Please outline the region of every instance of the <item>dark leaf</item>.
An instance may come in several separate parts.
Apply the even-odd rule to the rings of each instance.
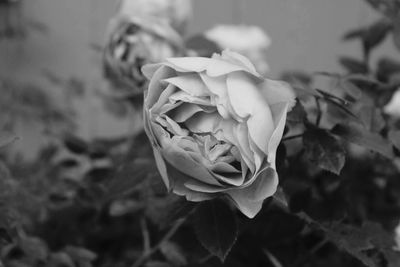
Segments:
[[[67,136],[64,141],[64,143],[66,147],[69,151],[74,153],[77,154],[86,154],[89,150],[87,143],[83,140],[75,136]]]
[[[377,64],[377,76],[381,81],[386,82],[390,81],[390,79],[392,75],[400,73],[400,62],[397,61],[391,58],[384,57],[379,60]]]
[[[364,74],[368,72],[368,66],[363,62],[357,59],[356,59],[349,57],[340,57],[339,60],[340,63],[348,72],[353,73],[360,73]]]
[[[288,122],[297,123],[303,123],[306,119],[307,121],[307,115],[304,107],[299,100],[297,100],[295,105],[292,110],[288,113],[288,117],[287,118]]]
[[[178,244],[168,241],[164,242],[163,242],[160,248],[161,252],[164,256],[172,265],[177,267],[187,265],[187,260],[182,250],[179,246]]]
[[[303,141],[306,151],[305,149],[306,156],[312,163],[316,164],[321,168],[339,175],[341,170],[345,163],[345,151],[341,143],[332,135],[325,130],[317,129],[312,129],[305,132],[303,137]]]
[[[152,162],[144,161],[140,161],[138,160],[133,162],[125,162],[116,172],[109,185],[107,194],[106,198],[111,199],[121,197],[131,192],[142,182],[147,178],[149,178],[149,174],[154,170]]]
[[[200,56],[209,57],[214,53],[220,53],[221,49],[216,43],[208,39],[203,35],[195,35],[187,40],[186,43],[186,47],[189,49],[193,50]]]
[[[397,49],[400,51],[400,15],[397,15],[393,22],[393,41]]]
[[[223,262],[236,241],[238,233],[237,223],[235,215],[231,208],[226,203],[219,199],[215,199],[210,201],[205,201],[198,206],[195,212],[195,231],[198,239],[203,246],[212,254],[218,257]]]
[[[347,41],[355,39],[362,39],[364,35],[365,31],[365,29],[364,28],[360,28],[358,29],[354,29],[349,31],[345,33],[342,39],[345,41]]]
[[[386,19],[382,19],[365,28],[352,30],[344,35],[343,40],[361,39],[363,43],[367,53],[372,49],[378,45],[383,41],[390,30],[392,25],[391,25],[390,21]]]
[[[382,19],[369,26],[369,27],[365,29],[365,34],[364,32],[363,40],[365,48],[368,52],[369,51],[382,42],[392,27],[391,22],[386,19]]]
[[[400,150],[400,131],[391,131],[388,133],[388,137],[389,139],[398,150]]]
[[[391,144],[381,136],[379,134],[370,132],[366,129],[360,126],[353,124],[349,125],[339,124],[333,128],[331,132],[347,141],[364,147],[380,154],[390,159],[393,158],[393,150]]]
[[[380,110],[374,106],[364,106],[360,109],[359,114],[359,116],[363,124],[366,128],[372,132],[380,132],[385,125],[385,121]]]

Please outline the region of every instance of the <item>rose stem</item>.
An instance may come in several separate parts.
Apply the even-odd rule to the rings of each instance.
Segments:
[[[143,255],[130,267],[139,267],[150,257],[159,250],[163,243],[169,240],[177,231],[180,227],[185,221],[185,218],[179,220],[177,220],[173,226],[158,243],[146,253],[144,251]]]

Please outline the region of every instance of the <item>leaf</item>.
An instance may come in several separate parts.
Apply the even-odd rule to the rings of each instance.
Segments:
[[[348,72],[353,73],[360,73],[364,74],[368,72],[368,66],[363,62],[357,59],[356,59],[349,57],[345,57],[345,56],[339,58],[339,62]]]
[[[385,38],[392,27],[391,22],[386,19],[382,19],[372,24],[372,25],[366,28],[364,33],[363,38],[364,47],[367,51],[368,52],[375,47],[381,43]]]
[[[164,256],[172,265],[177,267],[187,265],[187,260],[181,248],[175,243],[168,241],[164,242],[163,242],[160,248],[161,252]]]
[[[109,200],[123,196],[128,194],[147,178],[148,178],[153,169],[153,164],[145,160],[136,160],[132,162],[125,162],[119,167],[111,181],[108,187],[106,198]]]
[[[226,203],[219,199],[215,199],[210,201],[205,201],[198,206],[195,212],[195,231],[198,239],[203,246],[213,255],[218,257],[223,262],[236,241],[238,234],[238,228],[236,218],[234,213]]]
[[[351,97],[353,101],[359,100],[362,96],[362,92],[361,89],[349,80],[345,79],[340,79],[338,85],[338,87],[342,89],[346,94],[347,95]]]
[[[69,151],[76,154],[80,154],[79,155],[88,153],[89,149],[89,148],[86,142],[83,140],[75,136],[67,136],[64,141],[64,144]]]
[[[186,46],[187,48],[195,51],[198,55],[199,56],[210,57],[212,54],[221,52],[221,48],[214,42],[208,39],[203,35],[196,35],[194,36],[189,38],[186,42]]]
[[[359,112],[359,116],[363,124],[366,128],[372,132],[378,132],[382,130],[385,125],[385,121],[380,110],[374,106],[362,106]]]
[[[379,79],[385,82],[389,81],[391,76],[395,74],[400,73],[400,62],[397,61],[391,58],[384,57],[379,60],[377,64],[377,74],[376,74]]]
[[[400,51],[400,15],[397,15],[393,22],[393,41],[397,49]]]
[[[299,100],[297,100],[295,105],[292,109],[288,114],[287,119],[288,122],[297,123],[303,123],[306,119],[307,121],[307,114],[304,107]]]
[[[326,239],[340,249],[346,252],[361,262],[366,266],[371,267],[380,267],[381,257],[383,255],[388,263],[388,266],[394,267],[393,263],[398,263],[400,258],[400,253],[394,250],[395,245],[393,237],[383,229],[381,225],[373,222],[364,222],[364,224],[359,227],[354,225],[347,224],[337,221],[326,223],[321,223],[313,219],[304,213],[299,213],[298,216],[308,223],[310,227],[317,231],[322,232]]]
[[[351,31],[346,34],[343,38],[343,40],[350,40],[358,38],[362,40],[364,47],[367,53],[372,49],[381,43],[385,38],[389,32],[392,26],[389,20],[385,19],[381,19],[365,28],[357,29]]]
[[[388,133],[388,137],[389,139],[395,147],[399,150],[400,150],[400,130],[396,130],[398,131],[391,131]]]
[[[370,132],[366,129],[354,124],[348,125],[341,124],[337,124],[331,131],[331,133],[340,137],[347,141],[364,147],[380,154],[390,159],[394,156],[392,147],[390,143],[378,134]]]
[[[305,132],[303,137],[303,141],[305,148],[306,157],[313,163],[317,164],[321,168],[336,174],[339,175],[345,163],[345,151],[341,143],[332,135],[328,132],[324,130],[320,129],[312,129]]]

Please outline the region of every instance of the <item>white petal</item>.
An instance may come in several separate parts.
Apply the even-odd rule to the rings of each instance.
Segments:
[[[166,82],[174,85],[180,89],[193,96],[208,96],[209,92],[207,88],[197,73],[190,73],[188,74],[182,74],[178,76],[167,79],[165,79]]]
[[[191,190],[185,186],[184,185],[185,182],[192,180],[193,179],[184,174],[172,166],[168,163],[166,163],[167,171],[170,178],[171,176],[171,190],[176,194],[181,196],[185,196],[187,200],[197,202],[208,200],[213,198],[213,195],[208,193],[198,192]]]
[[[271,111],[273,112],[274,118],[275,129],[269,141],[268,146],[268,162],[273,166],[271,167],[275,167],[275,163],[276,153],[277,149],[282,138],[286,121],[287,112],[289,104],[285,103],[279,103],[281,104],[276,104],[271,106]]]
[[[213,113],[198,113],[193,116],[185,122],[186,127],[192,132],[195,133],[203,133],[214,132],[221,119],[222,118],[218,115],[219,114],[215,112]]]
[[[241,65],[247,69],[253,74],[255,74],[255,76],[260,76],[257,72],[255,67],[248,58],[236,52],[234,52],[230,50],[226,50],[222,51],[222,58],[230,61],[235,63],[236,64]]]
[[[169,78],[175,76],[176,72],[172,69],[168,67],[164,66],[161,66],[154,74],[154,75],[149,84],[147,94],[145,98],[144,106],[148,108],[152,107],[154,104],[159,98],[161,94],[164,90],[166,88],[165,84],[160,83],[161,80]]]
[[[233,108],[238,115],[244,118],[248,118],[247,124],[248,126],[249,134],[257,146],[265,153],[267,153],[267,147],[269,139],[274,129],[273,118],[267,102],[265,100],[259,90],[251,79],[243,72],[229,74],[227,78],[228,94],[230,100]]]
[[[208,64],[210,64],[210,60],[209,58],[201,57],[178,57],[176,58],[168,58],[166,59],[167,63],[167,65],[171,67],[180,72],[200,72],[204,71],[207,67]]]
[[[162,147],[160,151],[164,159],[174,167],[178,170],[194,179],[196,179],[202,182],[214,185],[220,185],[217,181],[204,166],[194,161],[188,154],[189,153],[178,146],[180,145],[176,144],[179,141],[177,140],[166,138],[160,138],[161,145]]]
[[[194,180],[192,180],[185,182],[184,185],[187,188],[193,191],[205,193],[213,193],[222,192],[227,190],[226,187],[216,186],[214,186],[199,182]]]
[[[170,184],[169,180],[166,166],[164,161],[159,151],[155,148],[153,148],[153,152],[158,170],[163,180],[163,181],[167,188],[167,190],[170,190]]]
[[[245,215],[249,218],[251,219],[255,217],[259,212],[262,209],[263,201],[257,202],[251,202],[247,200],[244,198],[239,197],[235,195],[231,195],[230,193],[230,196],[237,208]]]
[[[147,64],[143,66],[141,70],[144,76],[149,80],[152,78],[155,73],[162,65],[161,63],[156,63],[158,64]]]
[[[207,106],[212,106],[212,105],[209,98],[203,97],[198,97],[192,96],[183,91],[177,91],[168,98],[172,101],[180,101],[195,104]]]
[[[173,110],[170,111],[169,116],[175,121],[179,123],[184,122],[195,114],[199,112],[204,111],[204,109],[197,105],[192,104],[188,103],[183,103],[178,107]]]
[[[292,88],[288,83],[281,81],[266,79],[262,84],[262,93],[264,96],[269,105],[272,105],[280,103],[288,103],[289,105],[289,112],[291,109],[295,104],[295,100],[296,96],[293,89]]]
[[[278,184],[278,179],[275,169],[269,168],[262,173],[261,173],[249,187],[238,189],[233,189],[226,192],[232,198],[239,209],[247,216],[251,218],[255,216],[260,210],[262,205],[263,200],[271,196],[276,192]]]

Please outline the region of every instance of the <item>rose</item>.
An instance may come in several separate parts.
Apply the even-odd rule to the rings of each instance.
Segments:
[[[181,34],[185,32],[189,20],[192,16],[192,0],[121,0],[119,6],[119,14],[126,15],[132,17],[152,17],[156,18],[160,20],[164,20],[167,24],[171,25],[175,30]]]
[[[112,81],[115,88],[127,90],[130,93],[141,93],[146,81],[141,72],[141,68],[148,63],[163,61],[166,57],[180,56],[183,50],[183,41],[179,35],[171,28],[166,24],[160,21],[147,18],[132,17],[124,16],[117,16],[110,21],[110,27],[103,57],[105,75]]]
[[[400,89],[398,89],[394,94],[392,98],[389,102],[384,108],[385,113],[386,113],[392,116],[399,117],[400,117]]]
[[[294,95],[289,85],[283,82],[265,79],[260,76],[248,59],[234,52],[225,51],[220,55],[216,54],[211,58],[198,57],[170,58],[162,63],[145,66],[142,71],[150,81],[148,89],[145,93],[144,110],[144,118],[145,130],[152,144],[157,166],[167,188],[179,195],[185,196],[188,200],[197,202],[227,195],[247,217],[254,217],[260,210],[264,199],[273,195],[277,188],[278,178],[275,168],[275,154],[283,133],[287,112],[294,100]]]
[[[258,72],[264,75],[269,71],[269,67],[266,61],[266,52],[272,42],[269,37],[259,26],[241,25],[218,25],[203,33],[208,40],[215,42],[221,49],[230,49],[240,53],[248,57],[255,66]]]

